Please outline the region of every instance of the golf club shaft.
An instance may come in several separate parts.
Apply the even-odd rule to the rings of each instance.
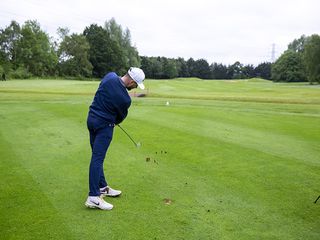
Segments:
[[[135,145],[135,146],[139,146],[137,144],[125,130],[118,124],[117,126],[126,134]]]

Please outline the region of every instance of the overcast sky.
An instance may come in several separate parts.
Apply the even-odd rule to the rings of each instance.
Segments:
[[[11,20],[15,20],[21,25],[27,20],[36,20],[41,24],[41,28],[51,36],[55,36],[58,27],[68,27],[72,33],[82,33],[85,27],[93,23],[103,26],[104,22],[114,17],[117,23],[130,30],[132,42],[136,45],[140,55],[174,57],[184,57],[186,60],[191,57],[195,59],[204,58],[210,63],[215,62],[229,64],[239,61],[245,64],[252,64],[256,65],[262,62],[271,60],[272,44],[275,44],[275,58],[279,57],[287,47],[290,42],[304,34],[308,36],[315,33],[320,35],[320,0],[270,0],[266,1],[252,0],[159,0],[155,1],[151,0],[45,0],[0,0],[0,28],[4,28],[9,25]]]

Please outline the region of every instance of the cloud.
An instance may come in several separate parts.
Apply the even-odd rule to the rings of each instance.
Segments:
[[[50,34],[54,35],[58,27],[67,27],[73,32],[81,33],[85,27],[93,23],[103,25],[105,21],[114,17],[124,28],[128,27],[131,33],[132,42],[135,43],[140,54],[150,56],[182,57],[187,58],[192,57],[196,59],[201,58],[207,59],[209,63],[214,62],[221,62],[230,65],[236,61],[255,64],[270,60],[272,44],[276,45],[276,56],[280,55],[287,47],[289,43],[303,34],[308,35],[320,32],[320,18],[318,12],[320,4],[317,0],[287,0],[279,1],[271,0],[267,1],[247,0],[238,1],[232,0],[219,1],[215,0],[201,0],[193,1],[171,0],[154,1],[140,0],[109,0],[105,1],[91,0],[46,1],[34,0],[25,1],[19,0],[3,0],[0,4],[0,28],[9,25],[11,19],[15,19],[21,24],[28,19],[37,19],[41,24],[42,28]]]

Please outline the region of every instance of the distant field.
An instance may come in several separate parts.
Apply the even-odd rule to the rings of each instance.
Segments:
[[[87,112],[99,82],[95,81],[33,80],[19,80],[0,82],[0,213],[0,239],[244,239],[320,239],[320,201],[314,203],[320,192],[320,85],[274,83],[260,79],[219,81],[192,79],[176,79],[172,80],[146,80],[146,91],[136,90],[131,94],[145,93],[146,97],[134,98],[128,117],[122,125],[143,146],[137,150],[120,129],[116,128],[104,167],[111,186],[123,190],[121,198],[106,199],[116,207],[107,212],[85,208],[84,204],[88,191],[88,172],[90,151],[86,120]]]

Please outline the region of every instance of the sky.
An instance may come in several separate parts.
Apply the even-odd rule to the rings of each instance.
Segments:
[[[273,60],[272,50],[274,46],[274,59],[278,58],[287,48],[288,44],[302,35],[320,34],[320,0],[271,0],[265,1],[253,0],[157,0],[47,0],[0,0],[0,29],[4,28],[10,24],[11,20],[15,20],[21,25],[27,20],[36,20],[40,23],[41,29],[48,33],[53,38],[57,37],[56,32],[58,27],[68,27],[71,33],[82,33],[84,29],[94,23],[103,26],[105,21],[114,18],[122,27],[130,30],[132,42],[136,47],[141,56],[162,56],[170,58],[182,57],[186,60],[190,58],[198,59],[202,58],[207,60],[209,64],[216,62],[228,65],[238,61],[244,64],[258,65],[260,63]]]

